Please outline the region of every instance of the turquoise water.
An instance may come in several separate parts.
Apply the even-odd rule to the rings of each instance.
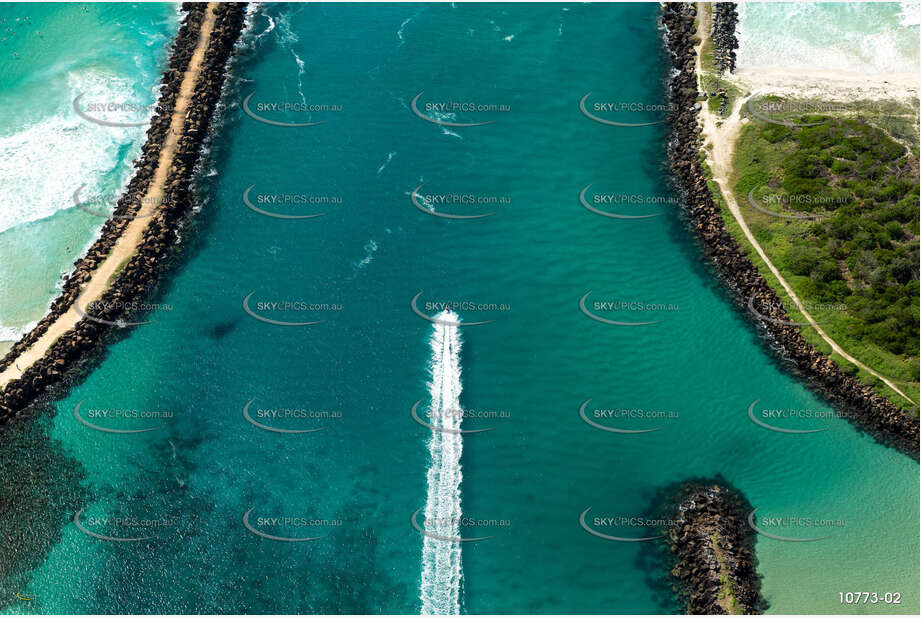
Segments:
[[[111,128],[84,121],[73,111],[73,100],[83,92],[82,104],[152,104],[166,58],[167,46],[179,26],[175,4],[95,4],[1,3],[0,8],[0,144],[0,235],[0,353],[44,315],[62,273],[70,271],[73,263],[97,235],[105,219],[77,208],[72,195],[81,185],[80,200],[97,200],[91,209],[110,212],[121,187],[127,182],[144,134],[144,127]],[[143,122],[149,114],[125,111],[102,114],[105,119],[126,122]]]
[[[759,524],[771,534],[800,538],[831,535],[820,542],[785,542],[759,536],[757,548],[772,613],[918,612],[918,464],[861,436],[841,419],[771,419],[778,427],[828,430],[802,436],[772,432],[748,420],[747,408],[829,410],[771,358],[705,266],[678,212],[662,171],[664,127],[608,127],[579,113],[579,100],[660,105],[665,67],[654,5],[266,5],[254,19],[232,73],[223,124],[202,179],[203,208],[188,231],[181,265],[158,293],[151,323],[129,332],[36,426],[55,466],[63,456],[80,464],[82,479],[59,483],[59,537],[15,590],[36,600],[9,604],[6,611],[101,612],[418,613],[423,576],[437,578],[439,592],[456,591],[462,613],[666,613],[679,611],[666,587],[657,543],[616,543],[588,534],[578,523],[586,508],[594,530],[622,537],[650,536],[647,527],[593,525],[594,517],[652,518],[662,490],[686,478],[721,475],[758,507]],[[413,403],[429,404],[439,380],[461,384],[460,405],[482,418],[464,418],[462,428],[492,430],[462,435],[460,496],[437,496],[480,525],[460,525],[461,537],[492,537],[423,551],[423,538],[409,520],[442,487],[452,459],[431,448],[432,431],[412,419]],[[495,321],[460,328],[459,370],[448,375],[431,343],[436,327],[410,310],[418,293],[420,311],[434,317],[441,302],[459,302],[462,322]],[[449,101],[502,106],[490,111],[429,112],[428,116],[456,123],[496,121],[480,127],[447,127],[415,117],[411,100],[422,91],[418,104]],[[899,607],[840,605],[838,592],[859,590],[902,593]],[[587,197],[612,195],[629,204],[596,206],[620,214],[662,214],[637,221],[603,217],[580,206],[579,193],[591,183]],[[595,422],[620,429],[659,431],[630,435],[599,430],[580,419],[579,407],[591,397],[587,408],[640,411]],[[252,93],[250,110],[277,122],[326,121],[311,127],[273,127],[244,114],[239,102]],[[410,196],[420,184],[421,203],[442,214],[495,214],[476,220],[445,219],[419,211]],[[656,111],[597,112],[619,122],[655,122]],[[835,520],[835,526],[772,525],[771,516]],[[267,217],[246,207],[242,195],[251,186],[250,203],[279,214],[325,216],[296,220]],[[656,324],[618,327],[592,320],[578,306],[587,292],[586,308],[607,319]],[[311,326],[278,326],[255,319],[242,309],[247,296],[254,314],[280,321],[323,321]],[[98,418],[97,409],[148,411],[148,419]],[[259,103],[331,106],[308,113],[257,108]],[[322,430],[292,435],[259,429],[242,416],[247,401],[252,419],[275,428]],[[258,201],[268,195],[324,197],[322,204]],[[70,522],[78,508],[89,532],[143,541],[105,541],[87,534]],[[242,524],[246,512],[258,533],[319,540],[287,543],[259,537]],[[75,406],[83,419],[109,429],[153,429],[145,433],[115,434],[92,429],[74,418]],[[322,308],[282,312],[258,303],[303,302]],[[446,195],[503,198],[470,204],[440,204]],[[257,416],[260,409],[305,410],[301,418]],[[611,312],[594,302],[634,302]]]
[[[921,61],[919,31],[921,20],[921,5],[915,1],[867,3],[845,2],[753,2],[739,3],[739,39],[738,64],[739,68],[778,67],[833,70],[863,73],[916,73]]]

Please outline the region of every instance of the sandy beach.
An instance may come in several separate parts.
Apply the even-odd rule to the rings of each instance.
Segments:
[[[850,102],[857,100],[895,100],[905,102],[919,97],[919,75],[914,73],[871,74],[820,69],[814,70],[786,67],[750,67],[737,69],[734,74],[725,76],[726,80],[748,91],[809,98],[817,98],[828,101]]]

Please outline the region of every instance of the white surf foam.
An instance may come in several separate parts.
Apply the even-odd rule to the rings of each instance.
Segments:
[[[399,28],[396,33],[399,41],[399,46],[401,46],[405,43],[404,38],[404,29],[412,20],[417,14],[407,18],[401,23]]]
[[[353,267],[358,270],[363,269],[369,265],[374,260],[374,256],[378,249],[378,245],[374,239],[370,239],[363,247],[365,255],[359,262],[353,262]]]
[[[36,320],[24,325],[16,327],[6,326],[0,324],[0,342],[5,341],[10,341],[14,342],[19,340],[24,335],[31,330],[37,325],[38,321]]]
[[[302,102],[306,107],[306,99],[303,90],[303,81],[306,71],[306,64],[295,50],[294,45],[299,42],[299,38],[292,28],[291,24],[291,20],[301,10],[280,14],[277,21],[278,27],[278,31],[276,35],[279,44],[290,52],[298,68],[297,85],[298,83],[298,93]],[[272,22],[271,30],[275,28],[275,22]]]
[[[737,65],[741,69],[776,67],[832,70],[870,74],[917,72],[919,57],[917,4],[867,3],[758,3],[738,3],[739,19],[737,30],[739,44]]]
[[[386,161],[381,164],[377,170],[377,176],[379,176],[392,160],[395,154],[397,154],[395,150],[388,153]]]
[[[129,103],[135,100],[130,80],[96,69],[67,73],[67,88],[46,115],[20,127],[9,127],[11,132],[0,137],[0,215],[0,233],[30,222],[50,217],[59,211],[76,208],[72,194],[81,185],[81,199],[106,198],[99,208],[106,211],[114,207],[114,198],[121,193],[130,176],[129,162],[139,154],[146,127],[111,127],[95,124],[78,117],[73,108],[73,99],[83,92],[83,103],[120,102]],[[13,289],[24,289],[24,282],[20,276],[15,287],[2,280],[11,273],[0,268],[0,294],[7,303],[0,310],[0,341],[17,340],[32,328],[42,314],[23,313]],[[127,110],[124,114],[106,113],[104,119],[137,123],[144,115]],[[94,240],[105,219],[99,217],[93,235],[82,248],[74,247],[73,257],[84,254]],[[44,279],[34,282],[34,290],[47,290],[49,282]],[[63,280],[58,278],[54,290],[61,290]],[[72,266],[65,266],[60,275],[72,272]],[[58,293],[54,292],[45,299],[49,304]],[[45,241],[39,232],[35,241],[40,244]]]
[[[91,123],[77,116],[72,107],[73,98],[84,92],[83,102],[129,102],[134,98],[129,82],[125,79],[95,71],[68,74],[69,96],[58,105],[55,113],[0,139],[0,223],[0,232],[24,223],[48,217],[60,210],[75,207],[72,196],[77,186],[86,185],[82,192],[83,196],[98,195],[102,178],[117,166],[120,158],[120,150],[140,140],[145,127],[109,127]],[[106,119],[121,120],[107,114]]]
[[[916,26],[921,25],[921,4],[916,0],[908,2],[900,2],[900,11],[899,15],[900,21],[900,25],[904,27]]]
[[[453,538],[460,538],[461,499],[460,488],[462,477],[460,461],[462,452],[462,435],[433,430],[429,444],[431,463],[427,475],[427,494],[424,529],[427,533]],[[421,591],[422,614],[431,615],[459,614],[460,609],[460,594],[462,575],[461,549],[459,541],[451,541],[423,536]],[[460,410],[461,378],[460,360],[461,340],[458,325],[459,317],[452,311],[443,311],[435,317],[443,323],[435,323],[430,341],[431,351],[429,392],[432,410]],[[444,414],[438,424],[447,429],[460,430],[461,414]]]

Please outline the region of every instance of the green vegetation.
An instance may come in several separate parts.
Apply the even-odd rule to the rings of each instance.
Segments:
[[[733,190],[752,233],[824,330],[850,354],[894,381],[910,397],[918,402],[919,296],[919,176],[916,134],[905,128],[912,113],[894,113],[892,107],[874,104],[873,113],[856,114],[831,110],[839,106],[765,97],[755,103],[755,109],[771,109],[770,117],[806,126],[783,126],[749,116],[735,147]],[[783,299],[793,321],[803,321],[776,280],[748,244],[731,215],[723,209],[728,228]],[[910,411],[912,405],[872,376],[861,371],[843,359],[831,356],[845,371],[865,381],[902,408]],[[825,353],[831,352],[813,328],[802,328],[804,337]],[[749,204],[749,193],[759,208],[789,217],[810,216],[814,218],[783,218],[763,213]],[[810,108],[828,110],[827,115],[802,114]],[[783,113],[784,107],[797,112]]]
[[[135,250],[131,255],[127,257],[118,264],[116,268],[113,272],[109,277],[106,284],[105,289],[108,290],[112,284],[118,277],[122,272],[130,261],[136,254],[138,250]]]
[[[120,262],[116,268],[113,274],[116,275],[122,272],[130,260],[135,255],[136,251],[134,253]]]

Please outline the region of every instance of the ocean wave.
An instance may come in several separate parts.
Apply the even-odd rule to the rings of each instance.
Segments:
[[[36,320],[24,325],[18,326],[5,326],[0,323],[0,341],[8,342],[9,341],[17,341],[24,335],[33,329],[37,325],[38,321]]]
[[[83,101],[132,101],[134,91],[127,79],[94,71],[69,73],[68,77],[69,97],[57,107],[56,113],[0,138],[0,201],[0,232],[21,224],[49,217],[58,211],[74,207],[72,196],[75,188],[86,184],[84,195],[97,195],[108,189],[110,194],[115,192],[114,178],[107,178],[126,157],[124,150],[134,145],[139,148],[145,127],[110,127],[94,124],[78,117],[72,109],[72,99],[84,92]]]
[[[431,462],[427,475],[427,496],[425,508],[425,532],[440,535],[440,539],[423,536],[422,569],[420,592],[423,615],[459,614],[462,571],[460,541],[450,541],[443,538],[458,538],[461,515],[461,502],[460,487],[462,476],[460,461],[462,452],[462,434],[433,430],[429,443]],[[460,355],[462,343],[457,322],[459,318],[453,311],[443,311],[437,315],[430,341],[431,350],[429,390],[432,410],[460,410],[461,380]],[[443,415],[442,426],[447,429],[460,430],[461,415]]]
[[[904,27],[918,26],[921,25],[921,4],[916,0],[908,2],[900,2],[899,23]]]
[[[739,43],[737,66],[742,69],[762,67],[779,67],[834,70],[872,74],[903,72],[916,72],[919,60],[918,21],[918,4],[905,2],[900,6],[893,3],[864,3],[832,4],[807,2],[803,3],[739,3],[738,39]]]
[[[275,27],[275,21],[264,11],[264,3],[260,2],[251,2],[248,7],[245,14],[243,30],[236,44],[234,58],[238,58],[253,51],[261,39],[273,31]],[[264,31],[256,33],[256,22],[258,16],[265,16],[270,23]]]

